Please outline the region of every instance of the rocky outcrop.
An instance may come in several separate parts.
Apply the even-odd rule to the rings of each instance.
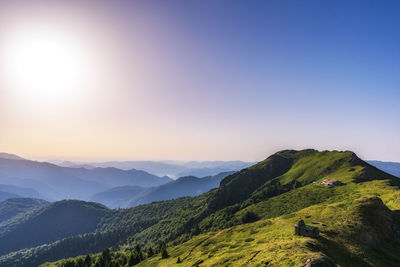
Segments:
[[[336,267],[337,265],[331,261],[328,257],[324,256],[319,257],[309,258],[308,258],[305,263],[300,266],[302,267]]]

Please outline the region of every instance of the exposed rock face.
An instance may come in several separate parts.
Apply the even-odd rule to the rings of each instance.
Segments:
[[[321,256],[322,257],[311,258],[307,259],[307,260],[303,265],[302,263],[301,267],[336,267],[337,265],[332,262],[329,258]]]

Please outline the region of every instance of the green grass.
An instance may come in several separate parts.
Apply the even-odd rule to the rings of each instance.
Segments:
[[[327,256],[342,266],[392,266],[400,263],[400,256],[396,255],[399,244],[387,242],[392,237],[384,234],[387,229],[380,223],[375,223],[368,215],[382,217],[382,209],[386,216],[394,216],[395,212],[388,209],[384,210],[385,206],[375,205],[374,201],[367,197],[379,195],[392,209],[400,210],[400,195],[398,189],[389,185],[389,181],[373,181],[357,185],[353,183],[341,187],[320,189],[315,185],[309,185],[316,187],[316,191],[325,190],[332,190],[331,196],[318,204],[278,217],[270,219],[264,219],[270,216],[266,211],[272,206],[271,202],[282,203],[283,196],[276,197],[266,202],[247,207],[264,218],[257,222],[235,226],[221,231],[212,232],[195,237],[187,242],[169,249],[170,259],[162,260],[157,255],[143,262],[139,266],[192,266],[197,260],[202,260],[202,266],[222,266],[241,265],[264,266],[267,262],[272,266],[299,266],[309,258]],[[308,224],[319,227],[321,231],[321,238],[316,239],[294,236],[294,224],[301,218]],[[177,257],[184,261],[181,265],[176,264]],[[363,234],[367,236],[366,241],[362,239]],[[236,215],[242,214],[245,210],[241,210]],[[302,187],[303,193],[308,189]]]
[[[263,266],[300,266],[308,259],[324,259],[335,262],[338,266],[400,266],[399,244],[400,226],[400,192],[397,178],[382,172],[360,160],[351,152],[319,152],[314,150],[294,151],[287,150],[280,152],[264,161],[230,176],[223,181],[220,188],[198,199],[207,199],[204,204],[211,205],[211,209],[205,205],[196,205],[199,211],[186,226],[191,232],[184,232],[179,236],[169,239],[168,253],[170,257],[162,260],[159,254],[142,261],[138,266]],[[317,239],[294,236],[294,224],[303,218],[307,224],[321,228],[321,236]],[[153,241],[158,237],[172,236],[168,233],[149,228],[129,238],[134,242],[150,236]],[[323,179],[337,179],[345,185],[328,188],[319,184]],[[244,223],[243,217],[249,213],[254,214],[255,222]],[[63,266],[59,262],[45,266]],[[238,200],[233,198],[243,189]],[[177,263],[178,256],[183,263]],[[172,222],[178,221],[171,216]],[[165,222],[166,227],[171,222]],[[161,220],[158,225],[163,225]]]
[[[299,266],[309,258],[328,257],[341,266],[390,266],[390,264],[400,263],[400,258],[396,253],[398,245],[393,248],[392,244],[386,243],[385,228],[380,224],[375,224],[368,216],[384,216],[379,212],[384,210],[385,206],[376,205],[369,197],[380,197],[391,210],[387,208],[384,215],[391,215],[400,209],[400,194],[398,189],[390,185],[388,180],[379,180],[359,184],[353,183],[338,187],[327,188],[316,185],[310,185],[250,206],[234,214],[238,216],[247,210],[253,210],[261,219],[257,222],[238,225],[222,230],[199,235],[182,244],[168,248],[169,258],[163,260],[158,254],[142,262],[137,266],[192,266],[201,261],[201,266],[241,266],[245,265],[258,266],[264,266],[268,263],[272,266]],[[301,218],[308,224],[319,227],[321,231],[321,238],[315,239],[295,236],[293,226]],[[286,208],[295,203],[308,203],[313,194],[318,204],[310,205],[303,204],[308,207],[292,212],[287,212]],[[363,233],[373,236],[371,244],[359,238]],[[283,211],[284,215],[271,218],[270,210],[276,210],[277,214]],[[277,207],[282,203],[286,204],[285,208]],[[182,260],[181,264],[176,263],[178,257]],[[61,265],[48,264],[44,266],[63,266]]]

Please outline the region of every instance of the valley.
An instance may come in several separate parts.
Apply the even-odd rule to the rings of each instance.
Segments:
[[[69,262],[80,262],[89,254],[94,263],[102,261],[105,248],[111,249],[110,264],[128,267],[130,257],[141,266],[175,266],[175,264],[213,266],[228,266],[232,264],[251,265],[291,266],[320,261],[339,266],[389,266],[400,261],[396,252],[400,245],[398,237],[400,233],[400,200],[399,179],[370,165],[351,152],[304,150],[286,150],[277,153],[250,167],[231,174],[221,175],[219,187],[199,195],[159,201],[130,208],[113,210],[97,204],[80,201],[62,201],[33,207],[0,224],[0,240],[14,240],[7,246],[8,250],[1,250],[0,263],[6,266],[28,266],[53,261],[42,266],[68,266]],[[294,235],[294,226],[300,219],[319,228],[321,232],[319,238],[300,237]],[[50,222],[55,218],[61,218],[59,223],[51,223],[46,228],[46,234],[38,232],[32,222]],[[321,185],[322,181],[327,179],[338,180],[341,184],[332,187]],[[160,257],[160,244],[166,244],[167,258]],[[169,184],[159,186],[160,190],[180,183],[179,179]],[[140,257],[135,254],[135,247],[140,247]],[[31,232],[36,232],[34,239],[29,237]],[[25,236],[24,240],[19,240],[18,236]],[[67,217],[59,217],[60,212]],[[152,247],[153,254],[147,251]],[[79,257],[67,260],[62,258]]]

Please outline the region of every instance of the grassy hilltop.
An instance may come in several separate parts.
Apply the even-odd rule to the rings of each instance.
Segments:
[[[276,153],[260,163],[231,175],[222,180],[219,188],[198,197],[172,200],[190,203],[187,208],[196,207],[184,217],[165,216],[164,230],[154,225],[132,235],[124,245],[116,246],[107,259],[104,258],[104,253],[91,255],[92,265],[110,262],[110,266],[128,266],[133,247],[138,244],[143,248],[156,244],[157,239],[166,241],[169,257],[162,259],[159,253],[152,255],[143,250],[139,266],[266,266],[400,266],[400,260],[400,212],[400,194],[398,178],[385,173],[366,163],[351,152],[305,150],[301,151],[286,150]],[[294,236],[294,224],[300,219],[304,219],[306,223],[320,228],[321,233],[318,239]],[[44,266],[83,266],[85,256],[43,264]],[[344,184],[340,186],[326,187],[319,184],[326,179],[336,179]],[[164,231],[170,227],[172,222],[181,225],[173,231]],[[171,204],[168,213],[181,216]],[[162,205],[162,202],[149,205]]]

